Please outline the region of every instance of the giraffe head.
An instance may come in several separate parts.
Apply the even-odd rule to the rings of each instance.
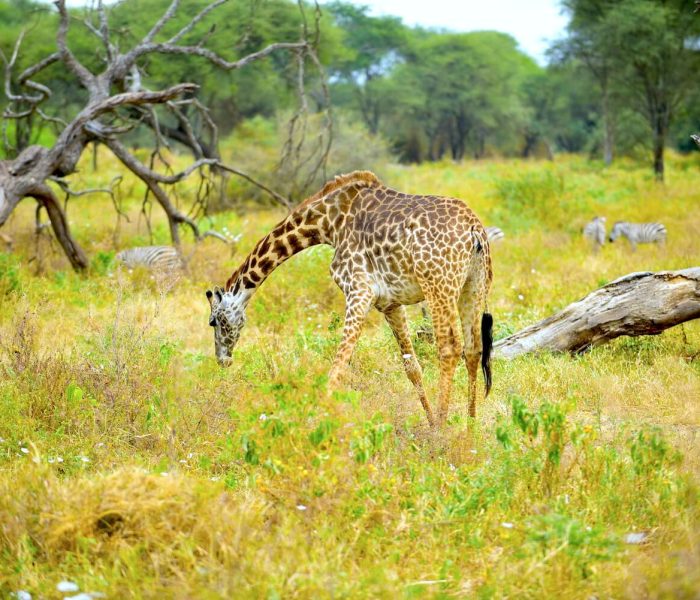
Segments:
[[[219,364],[224,367],[230,366],[232,361],[231,357],[232,351],[238,341],[242,329],[245,323],[245,303],[232,292],[228,292],[216,287],[213,291],[209,289],[206,293],[211,309],[209,324],[214,328],[215,346],[216,357]]]

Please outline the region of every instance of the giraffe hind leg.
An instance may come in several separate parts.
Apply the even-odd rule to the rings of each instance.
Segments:
[[[475,419],[476,415],[477,378],[478,370],[482,355],[482,342],[481,319],[483,308],[477,298],[475,291],[468,283],[463,290],[459,302],[459,309],[464,345],[463,356],[468,375],[469,416]]]
[[[440,294],[432,290],[425,292],[433,319],[434,333],[437,347],[440,366],[439,401],[437,423],[444,426],[448,415],[449,405],[452,392],[454,373],[462,351],[462,343],[458,334],[458,313],[455,300],[444,293]]]
[[[408,378],[414,386],[419,396],[419,399],[426,413],[426,416],[431,426],[435,423],[431,407],[427,399],[422,380],[422,371],[419,363],[416,357],[410,335],[406,318],[405,310],[403,306],[398,306],[385,312],[385,317],[392,330],[401,351],[405,370]]]

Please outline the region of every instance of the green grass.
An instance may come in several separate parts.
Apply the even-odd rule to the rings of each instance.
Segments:
[[[247,325],[228,371],[216,366],[204,290],[223,282],[255,242],[283,215],[275,211],[216,214],[215,225],[243,235],[235,254],[211,238],[194,249],[188,276],[168,282],[142,271],[125,272],[111,262],[117,249],[150,240],[139,211],[143,189],[127,177],[120,195],[131,222],[116,223],[109,200],[98,196],[73,200],[69,215],[78,238],[92,258],[88,276],[73,274],[49,237],[33,238],[31,202],[22,205],[3,232],[14,237],[16,252],[0,254],[0,597],[25,589],[36,598],[62,598],[55,585],[65,579],[113,598],[307,598],[311,597],[486,598],[696,597],[700,590],[700,507],[698,503],[700,407],[700,323],[692,322],[654,337],[618,340],[577,357],[548,354],[495,362],[493,395],[479,403],[477,423],[466,420],[466,374],[460,366],[448,428],[432,432],[403,370],[394,339],[378,314],[372,314],[352,362],[345,391],[326,395],[326,375],[340,336],[344,300],[327,273],[332,251],[315,247],[281,266],[250,303]],[[507,239],[493,248],[495,280],[490,302],[497,336],[508,335],[627,272],[697,266],[700,255],[700,173],[696,159],[671,158],[667,185],[653,184],[645,166],[624,162],[606,171],[575,156],[553,162],[492,161],[390,168],[385,182],[404,191],[453,195],[465,199],[487,223],[502,226]],[[670,232],[666,248],[612,245],[593,255],[578,231],[596,213],[615,219],[663,221]],[[435,348],[418,339],[416,347],[432,400],[437,392]],[[116,166],[104,157],[96,174],[86,162],[80,184],[94,186],[108,184]],[[167,242],[167,227],[155,219],[156,242]],[[184,202],[194,194],[194,184],[177,190]],[[625,543],[629,533],[644,533],[642,544]],[[420,311],[410,310],[414,330],[419,326]]]

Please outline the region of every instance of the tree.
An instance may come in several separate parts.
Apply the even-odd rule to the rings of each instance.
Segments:
[[[608,0],[566,0],[565,5],[572,14],[569,42],[575,53],[582,58],[601,85],[604,107],[608,100],[608,90],[612,81],[618,81],[628,92],[631,106],[646,119],[651,133],[654,171],[658,180],[664,180],[664,150],[673,118],[687,91],[687,81],[692,79],[697,66],[697,58],[693,46],[700,32],[700,25],[693,15],[694,2],[690,0],[623,0],[619,2]],[[611,129],[606,116],[606,131]]]
[[[402,128],[410,134],[418,123],[426,140],[428,160],[438,160],[448,151],[454,160],[461,160],[469,150],[476,159],[485,155],[487,140],[512,138],[512,130],[519,130],[526,115],[523,102],[522,86],[528,72],[535,68],[534,62],[518,51],[516,41],[508,35],[495,32],[478,32],[465,34],[424,34],[415,41],[405,63],[399,66],[390,77],[402,94],[393,96],[395,111],[401,120],[410,122]]]
[[[197,170],[205,178],[208,169],[230,172],[250,179],[247,175],[207,155],[201,146],[192,114],[200,115],[200,122],[211,129],[215,145],[216,129],[206,107],[196,97],[198,86],[192,83],[180,83],[155,91],[147,90],[145,65],[157,57],[194,57],[225,72],[237,70],[281,51],[291,53],[295,60],[301,104],[291,127],[290,138],[294,137],[300,115],[308,109],[304,91],[305,69],[308,63],[320,71],[321,67],[304,15],[301,40],[276,42],[230,61],[205,45],[215,29],[206,23],[211,13],[227,1],[222,0],[200,5],[199,9],[177,25],[180,0],[173,0],[157,21],[128,47],[116,43],[110,24],[110,10],[99,0],[95,9],[84,15],[83,22],[101,48],[89,67],[74,53],[69,42],[69,14],[64,0],[57,0],[58,20],[55,38],[56,50],[15,74],[23,37],[19,35],[10,56],[2,55],[5,65],[5,92],[9,100],[2,117],[21,125],[29,119],[49,120],[60,124],[58,136],[51,147],[34,144],[20,149],[15,159],[0,162],[0,227],[23,198],[34,197],[47,211],[54,231],[73,267],[81,270],[88,265],[87,257],[71,235],[65,213],[48,182],[57,182],[68,195],[72,192],[65,178],[75,172],[78,161],[88,143],[98,142],[109,148],[125,168],[141,179],[168,217],[173,244],[180,244],[179,225],[188,225],[197,239],[201,235],[196,222],[173,205],[164,187],[180,181]],[[53,65],[61,65],[81,90],[82,104],[68,122],[44,113],[42,106],[52,95],[52,89],[37,80],[37,76]],[[167,144],[160,127],[165,118],[177,123],[186,143],[200,157],[180,173],[161,173],[152,166],[162,147]],[[145,126],[154,133],[154,150],[150,166],[144,164],[134,156],[120,138]],[[277,200],[288,207],[291,202],[276,191],[264,188]],[[314,168],[321,168],[325,156],[323,152]]]
[[[367,14],[368,8],[334,1],[326,6],[344,33],[344,42],[346,51],[338,56],[332,65],[331,72],[343,82],[351,87],[355,96],[360,113],[367,127],[372,134],[378,133],[382,116],[392,108],[392,99],[387,89],[385,77],[395,65],[403,60],[408,38],[408,31],[397,17],[371,17]]]
[[[669,328],[700,317],[700,266],[677,271],[649,272],[633,273],[620,278],[592,292],[582,299],[569,305],[556,314],[499,341],[494,345],[495,357],[510,359],[525,353],[538,351],[581,352],[620,336],[656,335]]]

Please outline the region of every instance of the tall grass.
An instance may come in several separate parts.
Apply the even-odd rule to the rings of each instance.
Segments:
[[[700,591],[700,506],[698,502],[700,407],[700,326],[690,323],[650,338],[620,339],[578,357],[543,354],[495,364],[493,395],[479,404],[476,424],[466,420],[466,376],[460,366],[449,424],[443,432],[428,429],[392,336],[377,313],[371,315],[351,366],[346,390],[327,396],[326,374],[339,339],[344,299],[328,277],[329,249],[313,248],[278,268],[250,304],[247,327],[228,371],[216,366],[204,292],[211,283],[222,283],[244,255],[281,215],[278,211],[216,214],[213,224],[243,235],[235,254],[214,239],[185,249],[192,257],[188,274],[175,281],[120,269],[112,261],[115,250],[150,238],[138,214],[142,189],[127,178],[121,198],[130,220],[116,230],[108,200],[82,197],[69,208],[76,234],[93,258],[89,275],[75,275],[47,238],[39,248],[32,234],[33,207],[23,205],[4,231],[15,239],[15,254],[0,254],[0,597],[27,590],[36,598],[63,598],[55,586],[64,579],[111,598],[507,597],[695,597]],[[494,248],[495,286],[489,303],[501,336],[552,312],[605,282],[631,271],[683,268],[697,263],[700,251],[700,176],[694,159],[671,159],[667,186],[652,185],[644,167],[626,163],[604,171],[573,156],[553,163],[507,161],[387,168],[386,183],[405,191],[437,193],[464,198],[487,223],[502,226],[507,238]],[[670,233],[666,248],[613,245],[593,256],[578,229],[595,214],[616,218],[664,221]],[[415,340],[431,400],[437,389],[437,360],[432,345]],[[98,174],[85,164],[82,184],[93,186],[108,181],[115,166],[103,158]],[[195,191],[184,184],[178,192],[184,202]],[[165,241],[165,228],[156,221],[156,241]],[[419,310],[411,309],[413,328],[418,327]]]

